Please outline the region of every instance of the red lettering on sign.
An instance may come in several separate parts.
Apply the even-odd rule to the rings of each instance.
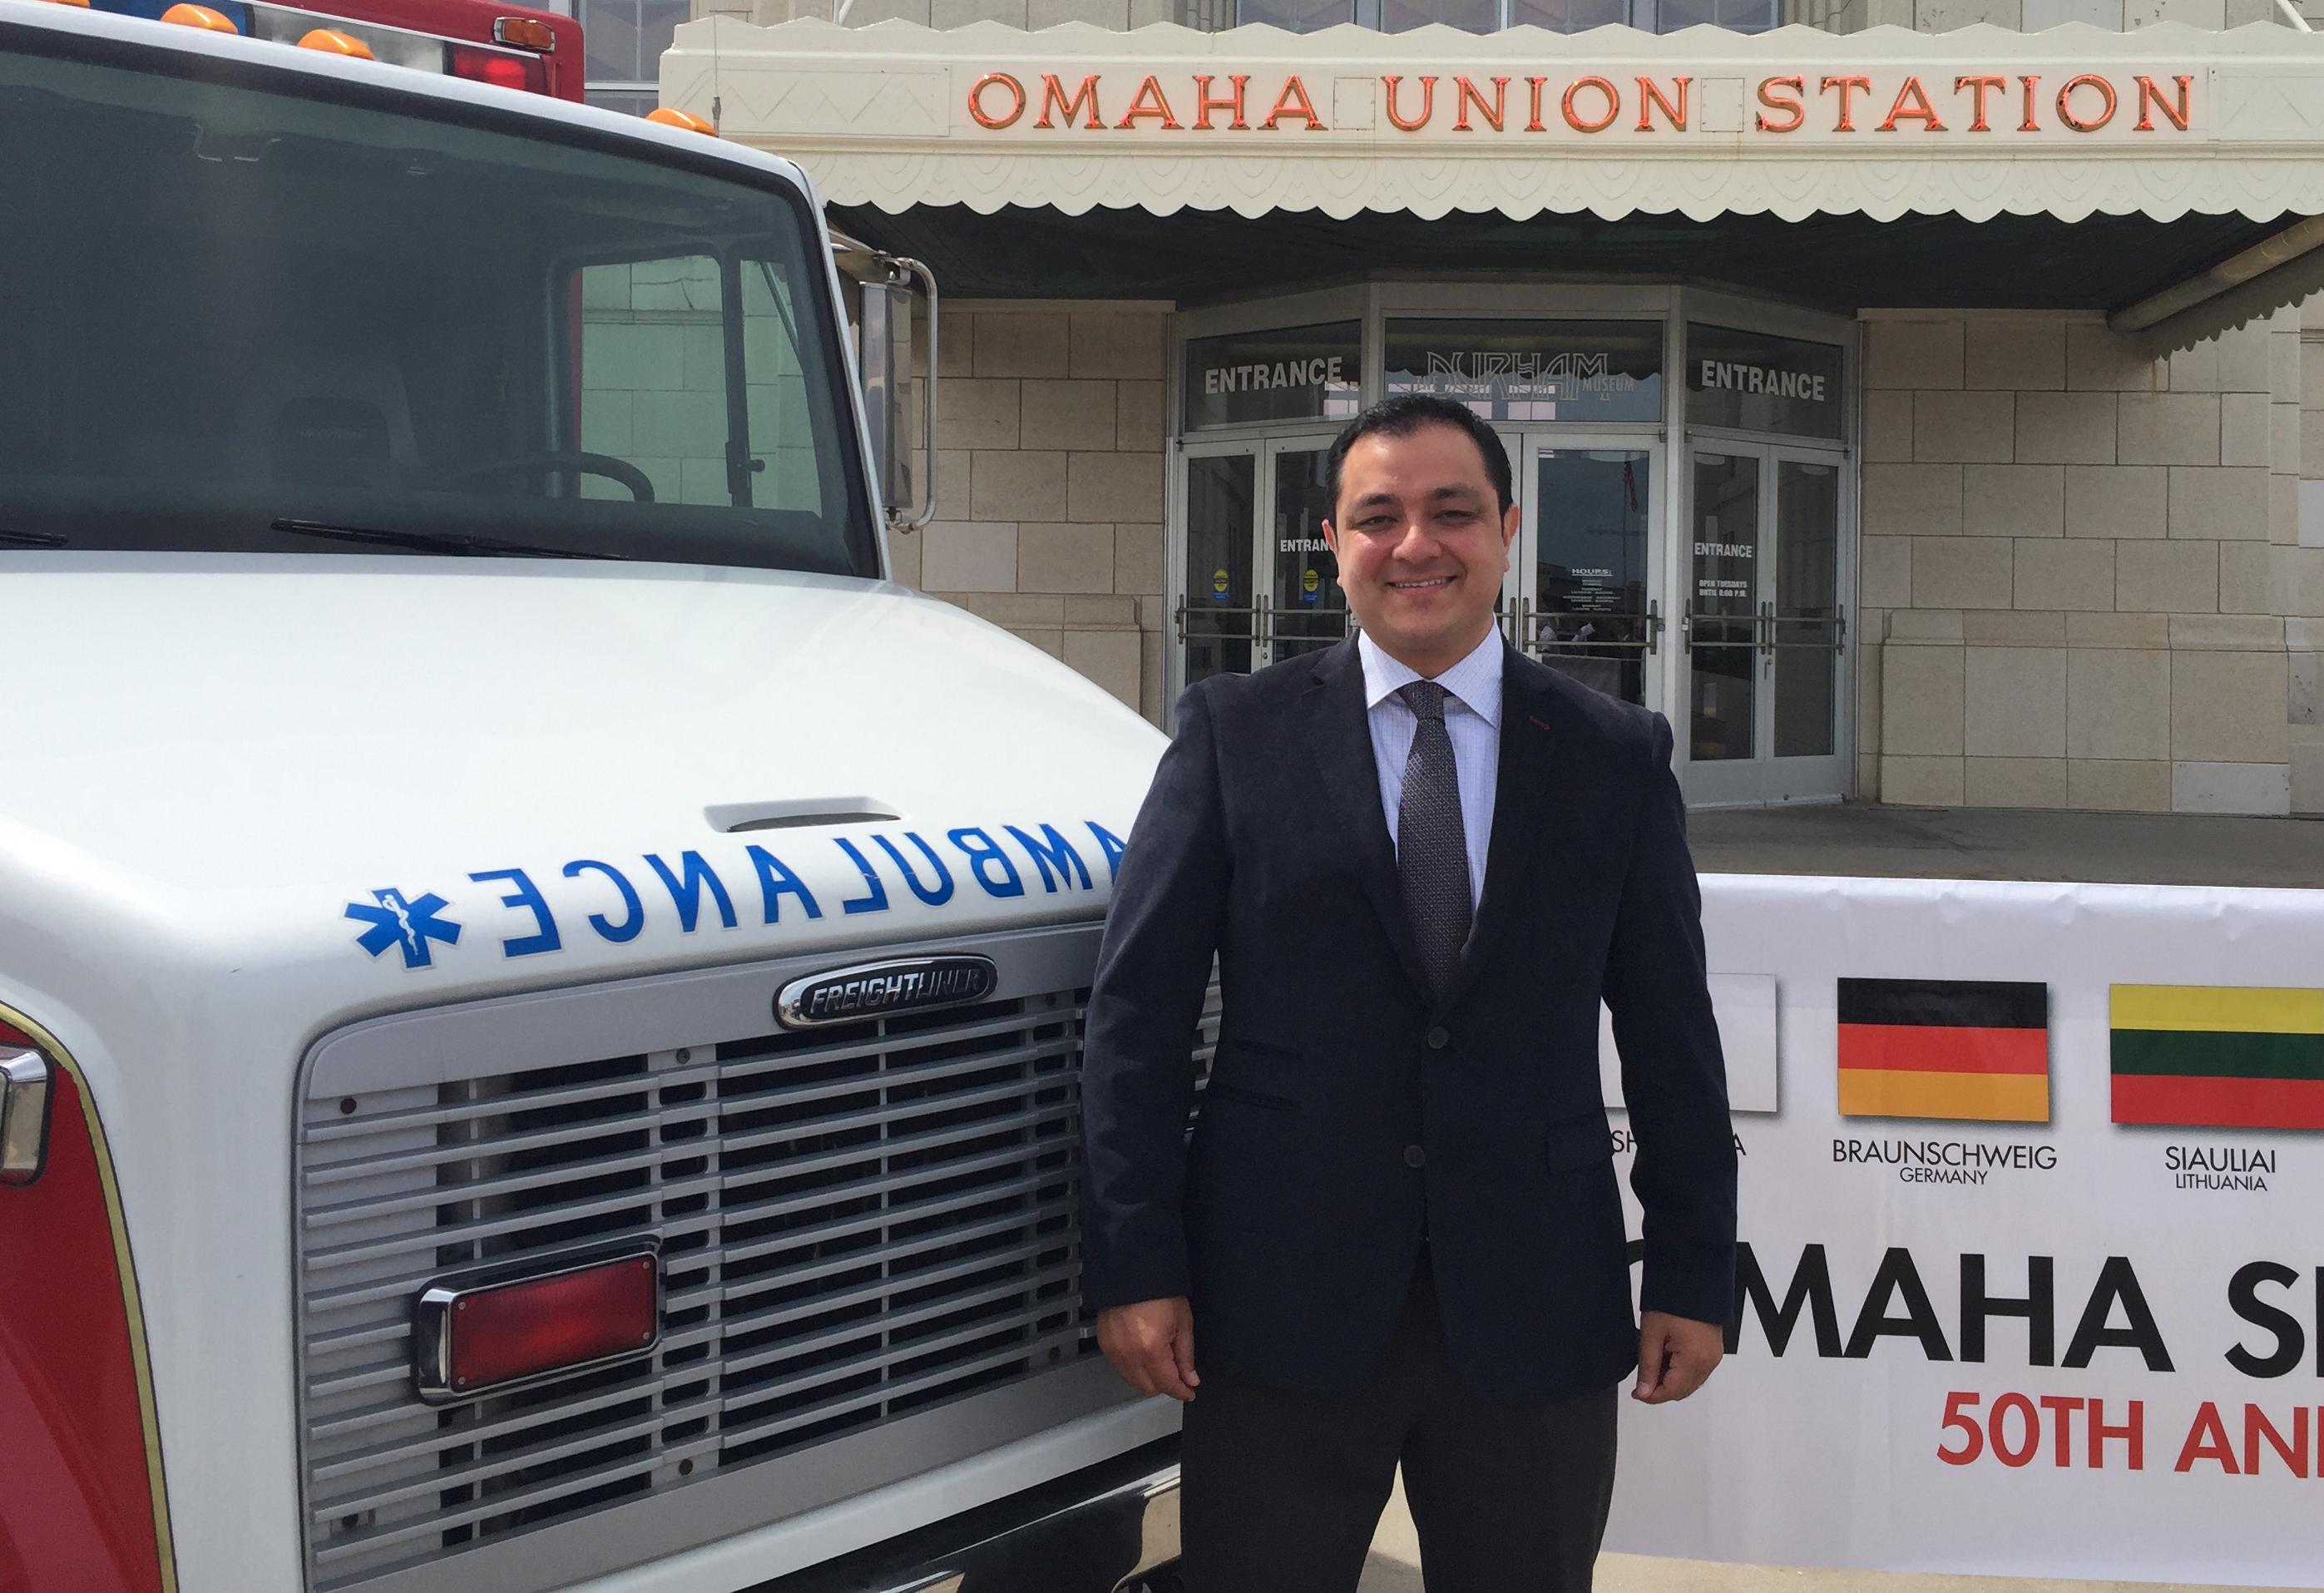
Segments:
[[[1427,124],[1433,113],[1434,87],[1437,79],[1433,75],[1419,78],[1422,90],[1421,107],[1417,118],[1407,119],[1399,112],[1397,92],[1402,78],[1396,75],[1387,75],[1382,78],[1385,87],[1387,115],[1393,124],[1403,131],[1417,131]]]
[[[1231,94],[1216,97],[1210,93],[1213,76],[1199,73],[1194,78],[1196,95],[1194,130],[1213,130],[1212,113],[1220,110],[1231,111],[1231,116],[1228,130],[1240,131],[1250,130],[1245,116],[1245,88],[1249,79],[1247,73],[1231,75]]]
[[[2089,1404],[2089,1464],[2091,1469],[2105,1469],[2105,1444],[2108,1439],[2122,1439],[2126,1443],[2128,1469],[2143,1470],[2144,1458],[2143,1433],[2144,1401],[2129,1401],[2127,1421],[2120,1426],[2109,1426],[2105,1422],[2105,1401],[2093,1397]]]
[[[1027,98],[1023,85],[1009,74],[997,72],[984,75],[973,86],[968,97],[968,109],[973,119],[986,129],[998,130],[1009,127],[1021,116],[1026,107]],[[982,101],[986,90],[995,87],[1004,87],[1012,97],[1010,107],[1005,115],[995,116],[985,109]]]
[[[1688,116],[1688,93],[1691,77],[1682,75],[1673,78],[1675,103],[1664,96],[1650,78],[1641,76],[1636,79],[1640,94],[1640,106],[1637,131],[1653,132],[1650,116],[1658,107],[1674,132],[1687,131]]]
[[[2098,131],[2111,120],[2118,106],[2116,89],[2107,78],[2094,74],[2084,74],[2069,80],[2060,90],[2055,100],[2059,119],[2076,134]],[[2071,97],[2078,88],[2095,88],[2101,97],[2099,108],[2095,117],[2087,120],[2076,115]]]
[[[2198,1459],[2210,1459],[2218,1462],[2227,1475],[2241,1475],[2236,1458],[2215,1403],[2204,1401],[2190,1428],[2174,1468],[2177,1473],[2189,1472]]]
[[[1890,110],[1876,130],[1882,132],[1895,132],[1899,120],[1920,120],[1925,132],[1943,132],[1946,125],[1931,102],[1920,78],[1915,75],[1908,75],[1897,94]]]
[[[1973,133],[1983,133],[1991,131],[1987,119],[1987,96],[1990,91],[2006,88],[2008,78],[2000,75],[1961,76],[1956,78],[1955,90],[1957,94],[1967,88],[1972,93],[1973,119],[1967,130]]]
[[[1562,98],[1562,114],[1565,122],[1575,130],[1588,134],[1601,132],[1612,124],[1621,113],[1618,92],[1609,79],[1597,76],[1588,76],[1578,79],[1569,86]],[[1585,87],[1593,88],[1602,95],[1606,103],[1605,115],[1593,121],[1585,121],[1576,114],[1576,96]]]
[[[1803,124],[1805,110],[1803,99],[1804,82],[1801,76],[1768,78],[1758,86],[1757,101],[1768,110],[1788,114],[1789,120],[1780,123],[1771,122],[1764,110],[1755,119],[1759,132],[1774,134],[1788,134],[1797,130]],[[1770,91],[1781,87],[1790,90],[1788,97],[1780,97]]]
[[[1827,76],[1821,80],[1820,92],[1829,93],[1837,87],[1839,91],[1839,107],[1837,120],[1833,130],[1837,133],[1857,132],[1852,121],[1851,94],[1858,90],[1869,90],[1870,78],[1860,76]]]
[[[2145,75],[2136,75],[2134,79],[2139,92],[2139,115],[2133,130],[2142,132],[2153,130],[2150,112],[2157,110],[2181,132],[2190,130],[2191,76],[2181,73],[2173,78],[2177,91],[2175,105],[2165,100],[2154,82]]]
[[[1121,129],[1130,129],[1141,117],[1158,119],[1163,130],[1178,130],[1182,125],[1172,111],[1156,76],[1148,75],[1144,78],[1117,126]]]
[[[1489,107],[1473,82],[1464,75],[1455,78],[1457,115],[1454,132],[1472,132],[1469,118],[1470,108],[1473,105],[1479,115],[1496,132],[1504,130],[1507,90],[1510,78],[1499,75],[1490,79],[1494,87],[1494,97]]]
[[[2020,76],[2023,93],[2023,115],[2018,131],[2030,133],[2040,131],[2035,119],[2035,102],[2034,92],[2041,80],[2040,76]]]
[[[1041,108],[1035,125],[1038,128],[1051,128],[1052,107],[1062,112],[1066,125],[1072,125],[1077,111],[1086,115],[1082,125],[1090,130],[1102,129],[1104,124],[1098,109],[1098,74],[1086,75],[1072,97],[1066,97],[1057,76],[1044,73]]]
[[[1289,76],[1272,109],[1261,124],[1261,130],[1275,130],[1282,117],[1292,116],[1304,118],[1310,132],[1324,132],[1329,131],[1312,106],[1303,82],[1297,75]]]
[[[1526,78],[1529,87],[1529,117],[1525,132],[1539,133],[1546,131],[1542,119],[1544,88],[1547,80],[1545,77],[1535,76]]]

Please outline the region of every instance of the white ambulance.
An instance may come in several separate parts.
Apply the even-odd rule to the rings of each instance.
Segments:
[[[1136,714],[1042,653],[885,579],[887,529],[829,237],[798,169],[687,130],[229,32],[0,0],[0,1588],[9,1593],[482,1593],[1134,1588],[1176,1554],[1175,1413],[1130,1397],[1094,1351],[1075,1292],[1076,1062],[1081,1011],[1114,867],[1161,741]]]

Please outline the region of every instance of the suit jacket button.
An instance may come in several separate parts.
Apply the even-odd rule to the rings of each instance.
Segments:
[[[1403,1154],[1404,1161],[1408,1167],[1417,1169],[1424,1167],[1426,1160],[1426,1155],[1424,1147],[1417,1145],[1412,1145],[1406,1147]]]
[[[1434,1026],[1428,1029],[1425,1036],[1425,1045],[1432,1050],[1443,1050],[1449,1043],[1450,1037],[1449,1031],[1443,1026]]]

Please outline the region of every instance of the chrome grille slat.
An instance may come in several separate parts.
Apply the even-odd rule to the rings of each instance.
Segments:
[[[456,1046],[460,1009],[429,1015],[405,1084],[391,1055],[337,1082],[318,1062],[300,1105],[299,1191],[304,1503],[311,1587],[330,1593],[530,1532],[581,1530],[604,1505],[678,1492],[727,1472],[954,1405],[1093,1353],[1076,1298],[1080,1001],[1095,931],[1078,925],[1023,933],[1026,967],[1056,968],[1066,983],[1020,981],[961,1010],[855,1021],[825,1036],[775,1031],[765,997],[716,1041],[643,1045],[637,1025],[576,1025],[572,1055],[520,1034],[521,1065]],[[527,1391],[427,1408],[410,1386],[411,1303],[430,1281],[642,1238],[660,1243],[666,1283],[662,1337],[650,1357]],[[704,1008],[689,1004],[677,1027],[702,1032]]]

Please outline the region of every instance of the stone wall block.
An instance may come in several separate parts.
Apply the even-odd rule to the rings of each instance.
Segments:
[[[2015,544],[2014,561],[2014,603],[2020,609],[2069,611],[2076,610],[2106,611],[2115,607],[2116,544],[2102,539],[2022,539]]]
[[[2124,393],[2119,398],[2117,459],[2121,465],[2215,465],[2220,463],[2221,400],[2218,393],[2184,393],[2175,391],[2164,393]]]
[[[2013,540],[2000,538],[1933,538],[1915,539],[1913,560],[1914,594],[1915,607],[1948,609],[2008,608],[2014,604]]]
[[[1866,464],[1862,474],[1862,520],[1866,536],[1958,536],[1963,524],[1963,469],[1960,465]]]
[[[2026,538],[2056,538],[2064,535],[2064,494],[2065,467],[2051,465],[1971,464],[1963,468],[1963,530],[1969,536],[1991,535]]]
[[[2057,393],[2028,392],[2018,394],[2015,408],[2015,460],[2029,464],[2104,465],[2116,464],[2117,396],[2112,392],[2071,391]]]
[[[2288,659],[2282,652],[2179,651],[2172,658],[2172,754],[2174,761],[2236,762],[2284,765],[2288,762],[2287,708]]]
[[[1112,526],[1048,522],[1019,525],[1017,590],[1027,593],[1111,594],[1114,587],[1114,534]]]
[[[2067,751],[2068,651],[2063,648],[1967,647],[1964,650],[1964,751],[1972,758],[2063,758]]]
[[[2068,806],[2077,809],[2098,811],[2168,812],[2172,803],[2172,765],[2166,761],[2104,760],[2073,759],[2068,764]]]
[[[956,522],[933,521],[917,535],[920,544],[920,585],[924,590],[945,594],[1014,592],[1017,580],[1017,526],[1012,523]]]
[[[2173,465],[2169,472],[2169,535],[2173,539],[2268,541],[2269,472],[2254,466],[2213,467]]]
[[[971,456],[971,520],[989,521],[1055,520],[1074,516],[1058,512],[1066,501],[1066,453],[1052,451],[978,451]]]
[[[2218,594],[2218,562],[2216,545],[2195,542],[2162,542],[2126,541],[2116,544],[2116,608],[2125,612],[2174,613],[2217,611]]]
[[[2067,658],[2066,754],[2071,759],[2166,760],[2170,754],[2172,654],[2150,649],[2070,648]]]
[[[1882,609],[1905,607],[1911,603],[1911,553],[1914,538],[1886,536],[1863,538],[1859,546],[1859,609]]]
[[[2163,466],[2098,465],[2064,467],[2064,531],[2069,538],[2163,539],[2168,531],[2168,474]]]
[[[2065,388],[2065,323],[2012,317],[1971,319],[1966,322],[1966,384],[1969,388],[2011,391],[2060,390]]]
[[[2218,463],[2228,465],[2274,466],[2273,405],[2265,393],[2231,393],[2221,395],[2222,418]],[[2281,406],[2296,419],[2297,410],[2292,405]]]
[[[1863,458],[1868,463],[1909,462],[1913,458],[1914,393],[1911,390],[1877,390],[1866,392]]]
[[[1068,336],[1065,318],[1056,315],[1012,311],[980,311],[973,352],[973,370],[977,377],[1065,377],[1068,373]]]
[[[1136,712],[1140,708],[1143,681],[1140,633],[1135,630],[1067,630],[1063,633],[1063,660]]]
[[[939,383],[938,441],[940,449],[1015,449],[1019,446],[1020,383],[1015,380],[945,377]]]
[[[1070,477],[1065,495],[1067,517],[1079,522],[1150,523],[1164,520],[1163,460],[1159,455],[1111,452],[1090,452],[1071,454]]]
[[[1969,756],[1965,760],[1964,805],[1972,807],[2032,809],[2058,809],[2068,806],[2068,760],[2063,758],[1997,758]]]
[[[1115,382],[1097,380],[1034,380],[1022,382],[1022,444],[1026,448],[1064,450],[1113,450],[1118,434]]]
[[[1165,375],[1164,317],[1157,311],[1075,312],[1071,315],[1071,374],[1077,378],[1161,381]]]
[[[2100,322],[2070,322],[2067,327],[2067,386],[2074,391],[2156,391],[2165,389],[2167,379],[2164,364],[2144,353],[2132,339],[2110,330]]]
[[[1914,458],[1920,462],[2008,462],[2014,455],[2015,392],[1932,391],[1915,393],[1914,411]]]
[[[1964,380],[1964,327],[1960,320],[1883,320],[1868,323],[1867,386],[1871,389],[1960,389]]]
[[[2183,760],[2172,764],[2172,810],[2178,812],[2288,816],[2291,811],[2291,769],[2289,763],[2249,763]]]
[[[1957,646],[1917,646],[1892,642],[1882,649],[1882,751],[1884,755],[1957,757],[1962,753],[1964,742],[1964,649]],[[1884,789],[1887,780],[1887,769],[1883,770]]]
[[[1964,801],[1964,773],[1962,758],[1882,755],[1879,772],[1880,799],[1886,804],[1912,806],[1960,806]]]

